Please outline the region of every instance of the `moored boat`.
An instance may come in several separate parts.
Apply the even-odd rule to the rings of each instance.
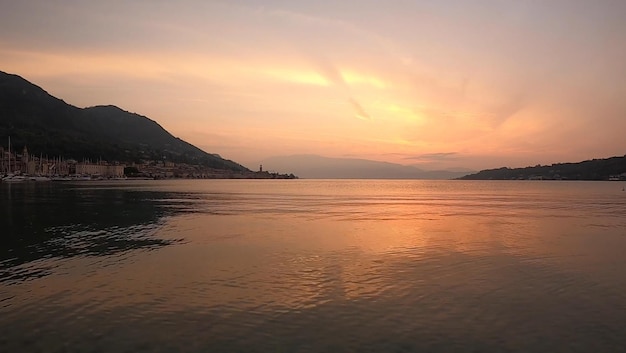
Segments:
[[[28,180],[25,176],[19,175],[9,174],[2,178],[2,182],[9,182],[13,183],[16,182],[23,182]]]
[[[31,181],[41,182],[42,181],[51,181],[51,178],[44,176],[30,176],[28,179]]]

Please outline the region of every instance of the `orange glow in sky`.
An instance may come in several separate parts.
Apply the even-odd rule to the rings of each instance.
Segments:
[[[626,3],[611,1],[558,0],[545,2],[474,0],[468,1],[360,2],[253,1],[209,2],[190,0],[179,2],[80,2],[65,0],[57,2],[35,1],[6,3],[0,13],[0,70],[20,75],[76,107],[110,104],[153,118],[171,133],[211,153],[217,153],[254,169],[265,157],[299,154],[360,158],[416,165],[424,169],[512,167],[608,157],[626,153],[626,79]]]

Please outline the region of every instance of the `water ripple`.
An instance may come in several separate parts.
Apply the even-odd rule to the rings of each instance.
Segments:
[[[623,277],[626,201],[614,195],[611,184],[498,183],[395,181],[293,181],[273,183],[254,181],[188,181],[71,188],[59,191],[50,186],[33,195],[14,187],[10,203],[5,193],[0,196],[11,223],[4,217],[5,246],[0,255],[0,352],[26,351],[217,352],[230,351],[253,352],[432,352],[469,351],[492,352],[613,352],[625,348],[626,281]],[[74,213],[69,215],[59,206],[68,204]]]

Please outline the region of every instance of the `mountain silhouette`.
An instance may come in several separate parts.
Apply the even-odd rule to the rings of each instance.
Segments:
[[[454,179],[465,175],[470,172],[459,172],[442,170],[434,171],[428,171],[420,169],[414,166],[363,159],[351,158],[333,158],[316,155],[291,155],[289,156],[276,156],[267,158],[262,161],[264,165],[271,169],[292,171],[302,178],[321,179]]]
[[[626,180],[626,155],[600,159],[596,159],[572,163],[560,163],[549,165],[539,165],[522,168],[512,168],[504,167],[496,169],[491,169],[483,170],[477,173],[464,176],[459,178],[465,180],[523,180],[527,179],[554,180]]]
[[[166,160],[174,162],[200,165],[213,168],[243,172],[250,172],[247,168],[237,163],[206,152],[172,135],[153,120],[111,105],[78,108],[50,95],[44,90],[19,76],[0,71],[0,136],[10,136],[12,145],[18,149],[27,146],[30,153],[37,155],[42,154],[52,157],[60,156],[80,160],[85,159],[130,162],[144,160]]]

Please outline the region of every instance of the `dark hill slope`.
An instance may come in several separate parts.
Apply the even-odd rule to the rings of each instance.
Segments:
[[[575,163],[562,163],[542,166],[540,165],[532,167],[520,168],[504,168],[485,170],[479,172],[475,174],[467,175],[459,179],[466,180],[501,180],[524,179],[554,179],[577,180],[607,180],[612,176],[618,176],[626,172],[626,156],[601,159],[596,159]]]
[[[188,143],[173,136],[154,121],[146,117],[125,111],[115,106],[99,106],[82,109],[78,108],[50,95],[39,87],[16,75],[0,72],[0,136],[11,136],[13,146],[20,148],[26,145],[31,153],[78,159],[87,158],[126,161],[137,161],[141,159],[166,159],[171,161],[202,165],[220,169],[239,171],[248,171],[246,168],[232,161],[223,159],[217,155],[207,153]]]

